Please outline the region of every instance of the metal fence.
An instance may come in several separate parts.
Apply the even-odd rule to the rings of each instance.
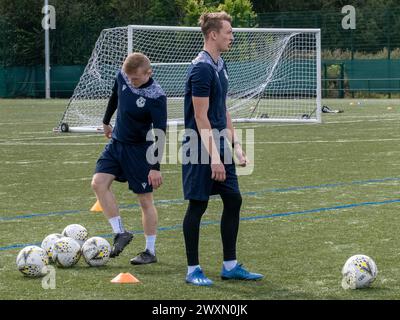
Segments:
[[[390,59],[393,50],[400,47],[400,7],[392,9],[388,8],[372,11],[368,10],[356,10],[356,20],[355,29],[344,29],[342,25],[342,21],[345,16],[340,10],[327,12],[321,11],[266,13],[258,14],[258,25],[261,27],[294,28],[321,28],[321,38],[322,50],[333,50],[340,49],[349,51],[353,59],[356,52],[376,53],[386,48],[386,56],[379,57]]]

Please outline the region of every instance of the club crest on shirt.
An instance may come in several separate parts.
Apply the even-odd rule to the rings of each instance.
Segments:
[[[137,107],[142,108],[145,106],[146,100],[145,98],[141,97],[140,98],[136,100],[136,103]]]

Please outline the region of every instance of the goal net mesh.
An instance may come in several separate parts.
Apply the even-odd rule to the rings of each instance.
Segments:
[[[283,121],[319,122],[320,118],[319,69],[318,71],[319,53],[318,30],[290,30],[246,29],[234,28],[234,42],[231,50],[222,55],[227,66],[229,82],[227,106],[234,121]],[[153,76],[160,84],[166,93],[168,100],[168,122],[183,122],[183,100],[187,70],[191,62],[203,48],[203,38],[199,28],[157,27],[148,28],[130,26],[103,30],[100,35],[87,65],[60,121],[59,126],[66,124],[70,127],[92,127],[101,126],[103,117],[116,75],[129,52],[142,52],[150,58],[153,70]]]

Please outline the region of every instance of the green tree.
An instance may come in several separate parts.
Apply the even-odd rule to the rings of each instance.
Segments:
[[[233,22],[233,27],[254,27],[256,24],[257,15],[253,10],[251,0],[225,0],[224,3],[218,6],[217,11],[224,11],[228,13],[232,16]]]
[[[306,1],[294,0],[284,0],[286,1],[278,0],[252,0],[252,2],[254,9],[257,13],[280,12],[285,12],[317,10],[337,10],[346,5],[353,5],[357,9],[368,9],[373,11],[381,7],[389,8],[398,6],[398,0],[355,0],[351,1],[345,0],[310,0]]]
[[[110,1],[88,0],[89,1],[75,0],[69,0],[68,2],[61,0],[50,0],[49,2],[56,8],[56,30],[51,30],[50,37],[52,45],[51,55],[53,64],[67,65],[70,64],[86,64],[100,33],[103,29],[115,26],[117,14],[116,9],[112,7]]]
[[[128,25],[133,24],[143,24],[145,17],[145,13],[148,9],[149,5],[149,1],[145,0],[126,0],[122,1],[118,0],[108,0],[104,2],[108,2],[111,9],[108,14],[115,14],[116,21],[118,21],[118,26]]]
[[[0,36],[4,44],[1,48],[3,61],[1,61],[1,65],[33,65],[44,56],[44,45],[43,34],[41,24],[41,20],[43,17],[41,13],[41,6],[34,2],[27,0],[14,1],[0,0],[0,15],[2,22],[1,24],[7,29],[0,29]]]
[[[183,15],[183,11],[180,2],[175,0],[150,0],[149,5],[147,11],[145,15],[145,23],[153,25],[177,25]]]
[[[185,25],[192,26],[197,26],[199,17],[205,12],[225,11],[232,16],[233,20],[233,26],[238,27],[243,27],[254,26],[256,23],[256,14],[252,8],[252,3],[248,0],[226,0],[222,3],[217,2],[213,1],[199,0],[187,0],[185,8],[185,16],[183,21]]]
[[[212,5],[212,1],[196,0],[187,0],[186,6],[184,7],[185,15],[184,19],[183,20],[183,24],[187,26],[198,26],[198,22],[199,18],[203,13],[208,12],[216,11],[216,7]]]

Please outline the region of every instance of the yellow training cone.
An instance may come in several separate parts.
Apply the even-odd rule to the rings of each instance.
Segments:
[[[103,210],[98,200],[97,200],[95,204],[94,204],[90,210],[90,211],[95,212],[102,212]]]

